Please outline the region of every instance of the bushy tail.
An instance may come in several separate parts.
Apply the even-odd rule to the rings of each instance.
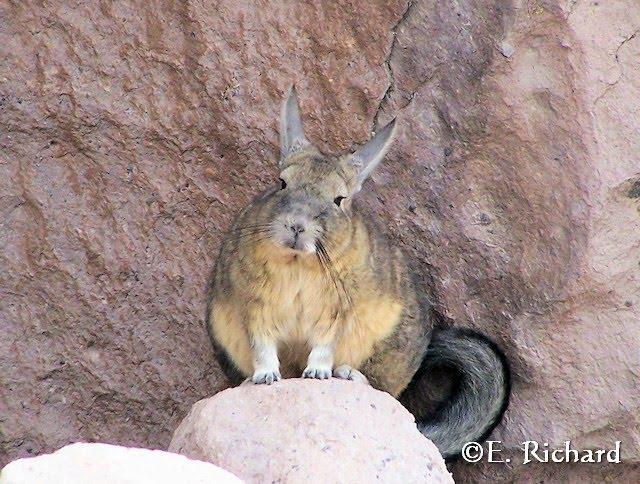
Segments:
[[[493,342],[481,334],[468,329],[444,329],[434,332],[428,351],[408,391],[415,391],[418,386],[427,388],[445,380],[449,386],[445,395],[439,394],[437,389],[431,388],[426,392],[433,409],[427,417],[417,415],[418,427],[423,434],[435,443],[446,460],[453,460],[459,456],[465,442],[484,440],[499,422],[507,406],[510,389],[510,375],[505,357]],[[409,396],[413,401],[414,407],[416,402],[415,396]]]

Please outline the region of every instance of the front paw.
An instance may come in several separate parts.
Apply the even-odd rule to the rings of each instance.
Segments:
[[[258,370],[254,372],[251,381],[255,384],[265,384],[269,385],[276,381],[279,381],[281,378],[281,373],[277,370]]]
[[[332,374],[332,369],[328,366],[307,366],[302,375],[303,378],[326,379],[330,378]]]

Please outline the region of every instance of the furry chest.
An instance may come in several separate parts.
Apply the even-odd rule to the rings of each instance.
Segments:
[[[311,340],[316,332],[323,332],[335,319],[337,304],[334,290],[325,276],[321,272],[305,270],[292,264],[277,269],[261,288],[261,298],[263,302],[263,318],[264,324],[269,325],[281,340],[293,342]]]

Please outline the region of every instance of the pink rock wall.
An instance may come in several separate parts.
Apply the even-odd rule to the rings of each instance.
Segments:
[[[401,127],[396,145],[362,197],[416,261],[437,310],[457,324],[483,329],[505,348],[514,370],[514,394],[505,422],[494,434],[517,461],[517,443],[529,439],[558,443],[568,439],[586,448],[623,440],[623,463],[612,467],[536,466],[456,465],[457,479],[550,478],[569,473],[580,479],[638,475],[639,438],[640,350],[640,168],[639,97],[640,8],[635,1],[491,1],[185,2],[16,2],[0,1],[0,385],[0,462],[53,449],[77,439],[163,447],[192,403],[227,386],[212,357],[203,324],[205,283],[222,235],[236,212],[276,175],[279,100],[291,82],[297,83],[309,136],[328,152],[347,149],[368,138],[372,129],[397,115]]]

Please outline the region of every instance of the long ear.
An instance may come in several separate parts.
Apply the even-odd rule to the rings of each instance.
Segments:
[[[357,182],[354,193],[360,190],[364,182],[384,157],[393,140],[395,133],[396,120],[393,119],[369,141],[348,158],[348,162],[358,170],[357,178]]]
[[[280,137],[281,153],[281,161],[289,155],[305,147],[311,145],[304,134],[300,113],[299,105],[295,86],[292,86],[286,99],[282,106],[281,117]]]

